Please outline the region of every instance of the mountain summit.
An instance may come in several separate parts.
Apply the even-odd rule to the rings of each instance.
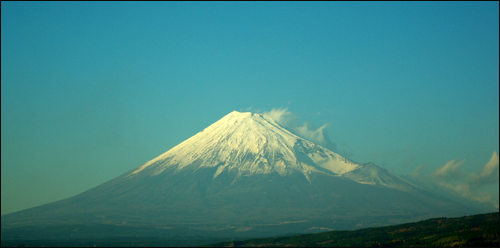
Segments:
[[[233,111],[201,132],[181,143],[165,153],[141,166],[125,177],[132,177],[139,173],[154,176],[159,174],[169,167],[175,168],[175,172],[182,170],[193,172],[202,168],[215,168],[214,179],[222,173],[236,174],[234,181],[243,176],[278,173],[281,177],[296,173],[303,175],[309,182],[311,173],[321,173],[333,176],[342,176],[360,183],[385,186],[405,191],[413,189],[413,185],[401,178],[391,174],[371,163],[364,165],[353,162],[325,148],[292,133],[270,117],[262,114],[247,112],[242,113]]]
[[[75,230],[88,230],[82,227],[113,228],[115,235],[137,235],[152,236],[179,235],[228,236],[249,237],[310,232],[332,229],[351,229],[363,226],[376,226],[415,221],[431,217],[464,215],[468,213],[461,205],[423,190],[372,163],[361,164],[349,160],[323,147],[296,135],[268,116],[255,113],[233,111],[202,131],[149,162],[116,178],[71,198],[2,216],[2,236],[26,235],[24,230],[40,230],[49,226],[54,233],[44,235],[69,235],[56,232],[70,225]],[[93,236],[92,232],[76,231],[70,235]]]
[[[225,172],[236,172],[236,178],[258,174],[270,174],[275,173],[284,176],[294,173],[299,173],[309,179],[310,173],[326,173],[332,175],[341,175],[347,172],[360,168],[360,165],[352,162],[329,150],[297,136],[286,129],[270,117],[260,114],[247,112],[243,113],[233,111],[201,132],[181,143],[165,153],[143,165],[126,177],[132,177],[138,173],[147,173],[152,176],[160,174],[168,167],[175,167],[175,171],[186,170],[195,171],[201,168],[216,168],[213,179]]]

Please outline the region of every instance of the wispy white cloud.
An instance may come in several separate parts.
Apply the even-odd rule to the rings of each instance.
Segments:
[[[445,165],[441,167],[436,169],[430,176],[439,179],[447,179],[458,178],[463,176],[461,169],[462,166],[465,161],[465,158],[464,160],[457,162],[457,160],[448,161]]]
[[[499,179],[499,159],[498,154],[494,151],[490,160],[481,169],[479,174],[473,173],[475,172],[467,173],[463,172],[462,169],[465,163],[465,159],[460,161],[456,160],[449,161],[442,166],[435,169],[432,173],[428,174],[423,172],[424,167],[419,165],[411,175],[411,177],[422,185],[454,196],[470,202],[471,201],[477,203],[490,210],[498,210],[499,204],[499,199],[490,192],[486,191],[483,186],[494,184],[498,187]]]
[[[494,151],[494,152],[488,163],[484,166],[480,174],[475,178],[474,183],[475,186],[480,186],[486,184],[497,182],[499,181],[499,158],[498,154]]]
[[[315,129],[310,123],[306,122],[302,123],[299,117],[289,111],[288,112],[288,108],[281,108],[277,109],[273,108],[270,112],[264,112],[264,115],[268,116],[283,125],[291,131],[297,135],[301,137],[309,140],[325,147],[335,152],[337,152],[336,144],[332,142],[328,137],[325,129],[329,124],[325,124],[319,128]]]

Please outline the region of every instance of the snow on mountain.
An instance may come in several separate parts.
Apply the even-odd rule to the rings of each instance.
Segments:
[[[242,113],[233,111],[197,134],[186,140],[163,154],[141,166],[127,175],[127,179],[141,173],[147,173],[151,176],[158,175],[170,167],[176,167],[175,171],[188,170],[195,171],[203,167],[217,167],[212,178],[216,178],[224,171],[237,171],[235,180],[241,177],[256,174],[264,174],[277,173],[282,176],[297,172],[302,174],[309,180],[310,173],[324,173],[334,176],[341,176],[360,183],[378,185],[405,190],[412,188],[397,177],[372,164],[364,165],[351,161],[323,147],[292,133],[270,117],[265,115],[247,112]]]
[[[343,177],[347,178],[360,183],[365,184],[384,186],[386,187],[393,188],[404,191],[413,191],[421,188],[415,185],[400,177],[391,173],[384,169],[377,166],[372,163],[367,163],[356,169],[344,174]]]

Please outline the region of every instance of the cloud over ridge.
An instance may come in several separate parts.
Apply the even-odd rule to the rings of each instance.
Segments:
[[[328,123],[323,125],[319,128],[315,129],[310,123],[306,121],[301,124],[300,118],[294,114],[289,111],[288,112],[288,108],[274,108],[270,111],[262,113],[283,125],[295,134],[301,137],[311,141],[327,148],[335,152],[339,152],[337,150],[336,144],[331,141],[328,137],[325,128],[329,125]]]

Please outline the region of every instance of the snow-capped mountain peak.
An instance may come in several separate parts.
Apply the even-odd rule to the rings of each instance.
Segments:
[[[215,178],[225,170],[237,171],[237,178],[245,175],[278,173],[283,176],[296,172],[300,172],[308,178],[309,174],[314,172],[327,173],[334,175],[340,175],[359,168],[361,165],[348,160],[337,154],[321,146],[300,137],[292,133],[270,117],[257,113],[233,111],[205,129],[156,158],[148,162],[129,174],[128,177],[146,171],[152,176],[162,173],[166,168],[174,166],[176,171],[185,170],[195,170],[205,167],[217,167],[216,171],[213,176]]]

